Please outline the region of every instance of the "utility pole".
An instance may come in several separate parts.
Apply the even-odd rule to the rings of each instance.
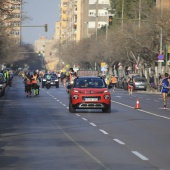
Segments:
[[[123,32],[123,28],[124,20],[123,22],[124,16],[124,0],[122,0],[122,30]]]
[[[163,36],[162,29],[162,25],[160,28],[160,54],[162,54],[162,42]],[[162,75],[162,62],[160,62],[162,61],[158,62],[158,73],[161,73]],[[161,16],[161,20],[163,16],[163,0],[160,0]]]
[[[141,26],[141,0],[139,0],[139,29]]]
[[[95,22],[96,36],[96,41],[97,39],[98,34],[97,36],[98,33],[98,0],[96,0],[96,18]]]

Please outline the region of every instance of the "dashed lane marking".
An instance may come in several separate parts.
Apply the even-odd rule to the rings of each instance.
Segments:
[[[146,161],[149,160],[148,158],[136,151],[132,151],[133,155],[134,154],[141,159]]]
[[[90,121],[90,125],[94,126],[95,128],[97,125],[91,122]]]
[[[87,121],[87,119],[83,117],[82,119],[86,121]]]
[[[79,116],[81,115],[77,114],[75,115]]]
[[[98,130],[102,132],[102,133],[107,135],[108,133],[105,131],[101,129]]]
[[[113,139],[114,141],[122,145],[124,145],[126,144],[118,139]]]

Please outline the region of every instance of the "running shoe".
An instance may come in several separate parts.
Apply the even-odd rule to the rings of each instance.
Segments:
[[[164,105],[164,109],[166,109],[166,105]]]

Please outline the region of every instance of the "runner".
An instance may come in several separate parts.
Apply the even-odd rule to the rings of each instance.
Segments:
[[[132,96],[133,89],[134,81],[132,77],[132,76],[131,74],[128,80],[127,79],[128,87],[128,91],[130,96]]]
[[[169,89],[170,79],[168,79],[168,73],[165,73],[164,77],[165,76],[162,80],[161,85],[162,88],[161,89],[163,99],[164,109],[166,109],[167,101],[167,97]]]

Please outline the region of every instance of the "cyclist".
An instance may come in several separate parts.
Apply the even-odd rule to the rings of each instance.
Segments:
[[[166,109],[167,102],[167,98],[169,89],[170,79],[168,79],[168,73],[165,73],[163,80],[162,78],[161,86],[161,90],[163,99],[164,109]]]

